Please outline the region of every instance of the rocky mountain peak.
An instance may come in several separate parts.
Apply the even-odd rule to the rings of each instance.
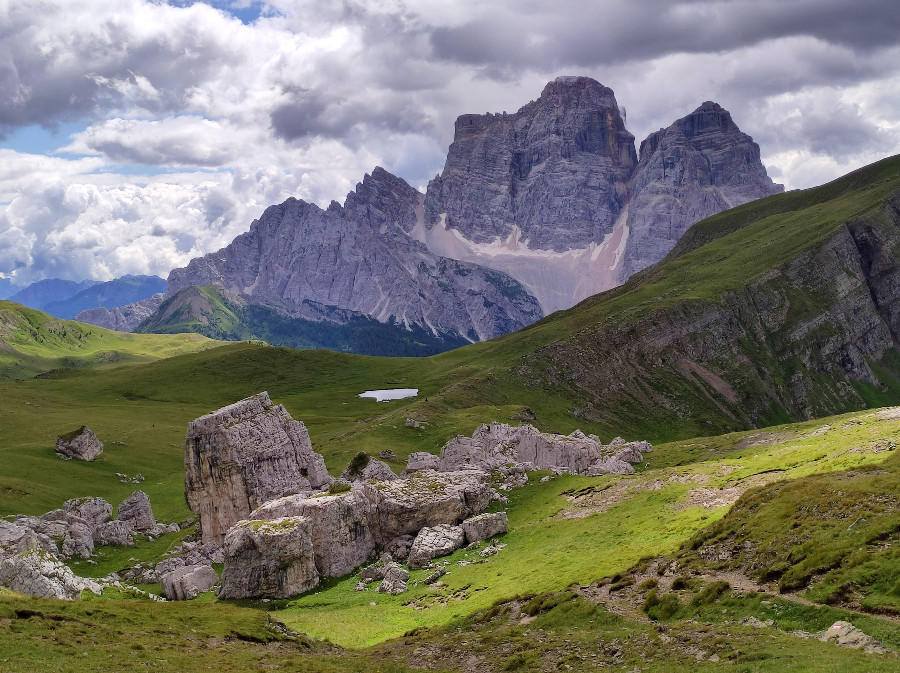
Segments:
[[[717,103],[708,100],[692,112],[669,126],[651,134],[641,144],[640,159],[631,182],[631,197],[628,216],[629,242],[620,276],[621,282],[633,273],[662,259],[691,225],[706,217],[735,206],[782,191],[783,187],[772,182],[761,162],[759,146],[735,124],[729,112]]]
[[[511,113],[459,116],[443,172],[429,185],[425,203],[425,225],[429,230],[437,225],[456,230],[475,245],[521,241],[533,249],[560,251],[584,247],[609,233],[625,199],[625,184],[637,161],[633,137],[625,128],[612,90],[587,77],[562,77],[547,84],[540,98]]]

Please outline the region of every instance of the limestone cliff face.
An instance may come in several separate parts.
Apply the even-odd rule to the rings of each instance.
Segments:
[[[624,281],[632,274],[662,259],[691,225],[709,216],[730,208],[783,191],[783,186],[774,184],[761,163],[759,146],[734,123],[729,112],[714,102],[705,102],[689,115],[650,135],[641,143],[640,158],[631,183],[631,194],[627,223],[629,234],[619,280]]]
[[[707,103],[669,127],[650,135],[641,145],[641,160],[637,162],[633,136],[626,130],[613,91],[588,77],[561,77],[548,84],[539,98],[513,114],[464,115],[459,118],[443,172],[428,185],[423,222],[410,232],[436,253],[505,271],[524,285],[539,301],[545,313],[568,308],[587,297],[623,283],[631,274],[662,259],[689,226],[720,211],[777,192],[761,163],[758,146],[734,124],[729,113],[714,103]]]
[[[443,223],[477,244],[514,237],[534,248],[561,251],[583,248],[609,233],[626,199],[625,185],[636,163],[633,137],[625,128],[613,91],[588,77],[561,77],[547,84],[540,97],[513,114],[462,115],[455,123],[455,136],[442,174],[429,184],[425,206],[425,224],[428,229]]]
[[[218,285],[252,303],[263,304],[291,317],[307,317],[309,301],[362,313],[382,322],[422,326],[435,334],[459,335],[472,341],[487,339],[521,328],[543,315],[535,299],[508,275],[463,262],[437,256],[404,232],[414,226],[423,196],[404,181],[377,167],[347,198],[343,207],[333,201],[327,210],[294,198],[268,209],[246,232],[221,251],[193,260],[186,268],[173,270],[169,277],[170,294],[189,286]]]
[[[332,480],[327,471],[322,456],[313,451],[307,430],[301,422],[293,420],[282,405],[274,405],[264,392],[193,420],[188,427],[185,449],[185,493],[189,507],[199,516],[203,541],[221,543],[228,529],[238,521],[248,518],[252,510],[269,501],[286,495],[312,492],[328,486]]]

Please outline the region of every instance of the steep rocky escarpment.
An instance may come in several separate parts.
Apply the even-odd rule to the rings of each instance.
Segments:
[[[173,270],[169,278],[170,294],[189,286],[217,285],[249,302],[268,306],[289,317],[308,318],[308,302],[347,310],[406,327],[416,325],[435,334],[474,341],[487,339],[521,328],[543,315],[535,299],[508,275],[471,264],[437,256],[403,231],[412,227],[423,196],[404,181],[378,168],[348,195],[343,207],[333,201],[327,210],[293,198],[280,205],[269,207],[247,232],[220,251],[193,260],[186,268]]]
[[[729,113],[716,103],[707,101],[687,116],[647,137],[641,144],[640,157],[631,185],[632,191],[627,221],[629,239],[620,276],[622,282],[634,273],[661,260],[691,225],[715,213],[782,191],[783,187],[772,182],[761,162],[759,146],[734,123]]]
[[[625,185],[635,165],[634,137],[626,130],[613,91],[588,77],[561,77],[547,84],[540,97],[513,114],[462,115],[458,120],[443,173],[430,183],[425,204],[425,224],[428,229],[438,226],[453,228],[475,244],[514,238],[531,247],[559,252],[587,246],[609,233],[626,200]]]
[[[530,385],[540,382],[560,386],[575,402],[574,413],[598,423],[618,426],[647,427],[646,409],[654,407],[653,421],[657,426],[689,416],[695,428],[710,432],[813,417],[864,407],[891,383],[880,363],[893,357],[900,332],[900,192],[894,192],[876,208],[839,226],[797,254],[736,288],[725,289],[718,300],[683,298],[665,305],[663,296],[649,297],[648,305],[663,304],[632,320],[617,318],[591,324],[570,337],[551,343],[526,357],[516,374]],[[656,276],[667,274],[664,266]]]
[[[545,313],[568,308],[587,297],[620,284],[635,272],[661,260],[690,225],[718,212],[778,192],[761,163],[758,146],[736,126],[728,112],[710,101],[670,126],[650,135],[641,145],[640,162],[612,91],[588,77],[561,77],[548,84],[539,98],[513,114],[463,115],[456,121],[456,131],[443,172],[428,185],[423,220],[411,233],[436,253],[508,272],[538,298]]]

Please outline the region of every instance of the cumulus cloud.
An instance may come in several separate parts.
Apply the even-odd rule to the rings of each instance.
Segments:
[[[900,17],[891,0],[649,0],[640,3],[522,0],[143,0],[20,3],[0,0],[0,135],[37,125],[50,129],[77,121],[82,130],[59,142],[60,151],[47,157],[20,147],[0,150],[0,273],[22,283],[47,277],[104,279],[125,273],[160,273],[227,244],[269,205],[294,195],[323,205],[342,196],[378,164],[422,188],[441,167],[458,114],[513,111],[538,96],[547,81],[561,74],[586,74],[614,89],[636,140],[688,113],[705,100],[717,100],[761,144],[764,162],[789,188],[814,185],[899,149]]]

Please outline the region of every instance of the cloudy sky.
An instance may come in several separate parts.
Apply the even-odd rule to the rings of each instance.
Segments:
[[[167,274],[170,269],[228,243],[268,206],[292,195],[323,204],[342,198],[378,164],[421,188],[441,169],[457,115],[469,112],[511,112],[538,96],[545,82],[561,74],[588,74],[613,89],[637,141],[709,100],[719,101],[758,143],[771,177],[791,189],[816,185],[900,150],[900,17],[895,0],[379,0],[208,0],[0,0],[0,276],[21,286],[46,277],[107,279],[127,273]]]

